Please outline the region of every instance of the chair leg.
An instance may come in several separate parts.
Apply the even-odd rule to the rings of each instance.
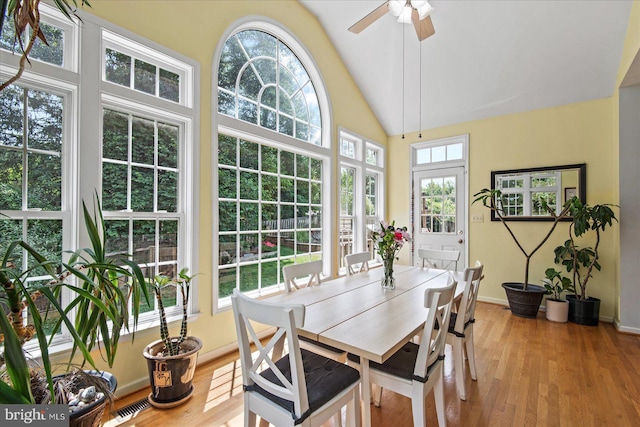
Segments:
[[[412,407],[413,427],[426,427],[425,400],[425,393],[424,384],[414,381],[412,389],[411,403]]]
[[[468,328],[468,331],[466,332],[465,345],[466,351],[467,353],[469,366],[472,380],[477,380],[477,376],[475,362],[474,349],[473,332],[473,328]]]
[[[456,388],[460,399],[462,400],[466,400],[465,385],[464,376],[465,370],[463,356],[463,344],[462,339],[456,337],[453,344],[453,350],[455,377]]]
[[[373,402],[376,407],[380,407],[381,405],[381,398],[383,387],[379,385],[375,385],[375,389],[373,383],[372,385],[372,398]]]
[[[347,426],[352,427],[361,427],[361,419],[360,402],[360,398],[359,387],[355,387],[353,394],[353,398],[347,404],[346,418]]]
[[[434,385],[434,397],[435,403],[438,422],[439,427],[446,427],[446,416],[445,412],[444,391],[443,371],[442,366],[438,371],[438,376]]]
[[[340,409],[334,416],[334,425],[337,427],[342,427],[342,413]]]

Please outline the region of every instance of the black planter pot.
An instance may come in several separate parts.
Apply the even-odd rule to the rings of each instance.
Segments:
[[[523,288],[523,283],[507,282],[502,284],[502,286],[505,290],[510,309],[513,315],[526,318],[535,318],[537,314],[544,295],[546,294],[546,290],[542,287],[537,285],[528,284],[526,291]]]
[[[192,382],[195,371],[198,353],[202,346],[202,341],[195,337],[187,337],[181,346],[185,352],[175,356],[161,356],[157,354],[163,350],[165,344],[160,340],[156,341],[145,348],[144,355],[147,361],[151,390],[148,399],[152,406],[159,408],[172,408],[185,402],[193,395],[193,387]]]
[[[569,302],[569,321],[579,324],[591,326],[597,326],[599,322],[600,299],[592,297],[589,297],[585,300],[577,298],[577,295],[567,295],[566,298]]]

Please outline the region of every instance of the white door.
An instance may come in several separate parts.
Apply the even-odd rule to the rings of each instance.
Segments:
[[[466,225],[464,167],[452,167],[442,169],[413,172],[414,192],[414,233],[415,263],[419,264],[417,249],[421,248],[430,249],[459,250],[461,254],[457,266],[459,270],[463,270],[467,264],[465,257]]]

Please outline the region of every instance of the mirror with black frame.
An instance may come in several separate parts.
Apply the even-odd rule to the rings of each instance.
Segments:
[[[491,190],[500,190],[502,194],[501,202],[505,220],[516,221],[538,221],[553,220],[550,214],[542,208],[539,202],[543,200],[559,214],[566,201],[576,195],[584,204],[586,201],[586,164],[579,164],[495,171],[491,171]],[[499,221],[494,211],[491,211],[491,221]]]

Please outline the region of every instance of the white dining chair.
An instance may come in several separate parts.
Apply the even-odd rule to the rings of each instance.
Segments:
[[[289,292],[305,287],[296,283],[295,279],[304,276],[307,281],[306,286],[320,285],[320,274],[322,270],[322,261],[318,260],[305,263],[288,265],[283,268],[283,273],[286,291]],[[300,336],[299,338],[301,347],[342,363],[346,363],[347,352],[334,347],[311,339],[306,337]]]
[[[371,254],[368,252],[361,252],[350,254],[345,256],[345,263],[346,267],[347,275],[352,275],[370,270],[368,263],[371,259]]]
[[[428,311],[421,340],[419,344],[411,342],[407,343],[382,364],[370,362],[370,383],[411,398],[413,421],[413,425],[417,427],[426,427],[425,399],[428,392],[433,389],[438,422],[440,427],[446,426],[446,418],[444,400],[443,370],[444,350],[446,342],[446,337],[457,283],[451,277],[447,286],[440,288],[428,288],[424,295],[424,304]],[[359,367],[360,360],[358,356],[349,353],[348,363]],[[379,407],[381,395],[374,396],[374,404]]]
[[[460,257],[460,251],[452,250],[424,249],[418,249],[418,255],[422,262],[422,268],[426,267],[451,270],[452,265],[453,267],[453,271],[457,271],[457,263]]]
[[[475,363],[473,335],[473,326],[475,322],[474,316],[478,293],[480,283],[483,277],[483,266],[480,261],[476,261],[475,267],[466,268],[463,275],[465,283],[464,292],[458,304],[457,312],[451,314],[451,318],[447,335],[447,343],[451,345],[453,355],[456,387],[458,395],[461,400],[466,400],[465,379],[466,370],[464,365],[465,351],[472,380],[477,380],[477,375]]]
[[[256,426],[257,416],[276,426],[319,426],[338,412],[346,405],[349,426],[360,426],[359,389],[361,376],[356,369],[300,348],[296,326],[304,324],[305,306],[300,304],[280,304],[254,300],[235,290],[231,298],[240,352],[244,399],[244,426]],[[266,345],[262,345],[254,328],[254,323],[276,327],[276,332]],[[275,361],[270,354],[277,343],[285,340],[287,344],[287,354]],[[257,351],[252,351],[252,343],[256,346]]]
[[[320,276],[322,272],[322,260],[317,260],[304,263],[294,264],[287,265],[283,267],[283,279],[286,291],[290,292],[294,289],[299,289],[305,287],[312,286],[320,284]],[[301,283],[296,280],[302,277],[306,278]]]

